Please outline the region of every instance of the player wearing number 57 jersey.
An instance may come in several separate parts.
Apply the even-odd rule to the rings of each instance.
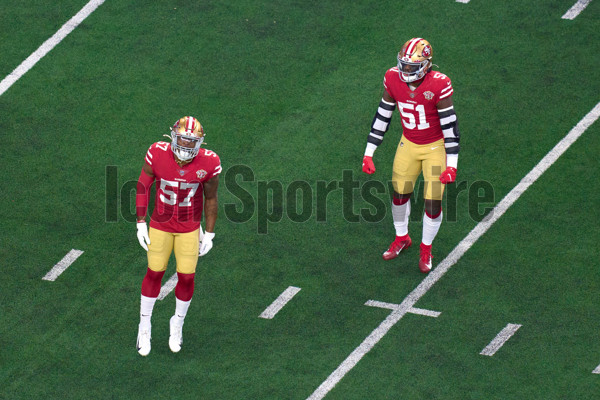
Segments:
[[[385,75],[383,96],[372,123],[363,160],[363,171],[371,175],[375,170],[372,158],[377,147],[381,144],[392,117],[394,110],[397,106],[401,119],[403,133],[394,158],[392,179],[394,190],[392,213],[396,234],[396,238],[382,257],[387,260],[395,258],[402,250],[411,246],[412,242],[408,234],[408,225],[410,210],[410,198],[414,190],[415,182],[422,171],[424,180],[425,214],[423,218],[423,229],[419,263],[420,270],[426,274],[432,267],[431,245],[439,230],[442,219],[442,198],[445,184],[454,182],[456,178],[460,136],[452,99],[453,89],[450,79],[445,75],[432,69],[432,49],[429,42],[421,38],[413,38],[405,43],[398,55],[398,65],[388,70]]]
[[[153,308],[160,291],[162,279],[172,252],[175,254],[178,281],[175,288],[176,305],[175,312],[170,321],[170,331],[169,346],[174,353],[181,349],[183,323],[194,291],[194,279],[198,256],[204,256],[211,248],[217,214],[217,198],[218,176],[222,169],[218,155],[212,151],[201,148],[204,138],[204,131],[200,123],[194,118],[188,116],[178,120],[171,129],[171,143],[165,142],[154,143],[147,152],[138,183],[136,196],[137,234],[140,245],[147,251],[148,267],[142,283],[139,327],[137,343],[138,352],[145,357],[151,350],[151,317]],[[149,231],[146,224],[146,216],[149,200],[150,187],[156,182],[155,206],[151,218]],[[206,232],[203,234],[200,223],[204,211]]]

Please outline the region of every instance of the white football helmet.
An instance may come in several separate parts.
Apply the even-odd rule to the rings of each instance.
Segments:
[[[177,158],[182,161],[187,161],[194,158],[198,153],[203,142],[204,138],[204,131],[202,126],[196,118],[189,116],[185,116],[176,121],[171,130],[171,140],[172,138],[171,149]]]
[[[398,54],[398,67],[400,78],[403,82],[410,83],[422,79],[432,66],[432,49],[430,43],[426,40],[422,38],[413,38],[406,42]]]

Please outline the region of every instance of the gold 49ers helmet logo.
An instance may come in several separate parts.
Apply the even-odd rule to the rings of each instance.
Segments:
[[[196,172],[198,179],[200,179],[204,178],[207,174],[207,172],[205,170],[201,169]]]
[[[426,45],[423,47],[422,54],[424,58],[429,58],[431,55],[431,47],[430,45]]]

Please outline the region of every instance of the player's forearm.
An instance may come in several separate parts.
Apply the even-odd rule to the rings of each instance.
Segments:
[[[386,100],[384,96],[381,101],[372,122],[371,130],[368,136],[367,145],[365,152],[366,156],[372,157],[376,148],[382,143],[384,136],[388,129],[395,107],[395,103]]]
[[[136,185],[136,209],[137,221],[141,221],[145,220],[149,203],[149,199],[150,189],[154,181],[154,177],[148,175],[143,169]]]
[[[204,209],[206,225],[204,229],[208,232],[215,232],[215,224],[217,219],[218,209],[218,202],[216,197],[214,198],[205,199]]]
[[[444,143],[447,155],[447,165],[456,169],[457,167],[458,156],[460,148],[460,134],[458,126],[458,121],[452,103],[450,106],[442,109],[438,109],[441,127],[444,137]]]

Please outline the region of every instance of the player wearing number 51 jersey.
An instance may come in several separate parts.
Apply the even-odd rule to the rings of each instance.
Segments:
[[[432,69],[432,49],[429,42],[421,38],[413,38],[405,43],[398,55],[398,65],[388,70],[385,75],[383,96],[372,124],[363,160],[363,171],[371,175],[375,170],[372,158],[376,149],[381,144],[397,105],[401,118],[403,134],[397,148],[394,160],[392,181],[394,189],[392,214],[397,237],[383,255],[384,260],[394,259],[402,250],[411,246],[412,242],[408,234],[408,225],[410,210],[410,198],[414,190],[414,185],[419,175],[423,173],[424,180],[425,214],[423,218],[423,234],[420,249],[419,269],[426,274],[432,267],[431,245],[439,230],[442,219],[442,198],[445,184],[455,182],[460,136],[452,99],[453,89],[450,79],[445,75]]]
[[[218,176],[221,171],[220,159],[215,152],[201,148],[204,138],[204,131],[201,125],[195,118],[187,116],[178,120],[171,129],[171,142],[155,142],[146,153],[145,162],[137,185],[136,204],[138,239],[142,247],[147,251],[148,267],[142,283],[139,327],[137,343],[138,352],[145,357],[151,350],[151,318],[153,307],[160,292],[162,279],[172,252],[175,254],[178,281],[175,288],[176,305],[175,312],[170,321],[170,331],[169,346],[174,353],[181,349],[183,323],[194,291],[194,279],[198,256],[203,256],[211,249],[217,215],[217,198]],[[149,200],[150,187],[156,181],[156,192],[155,205],[148,230],[146,223],[146,216]],[[203,234],[200,223],[204,211],[206,232]]]

